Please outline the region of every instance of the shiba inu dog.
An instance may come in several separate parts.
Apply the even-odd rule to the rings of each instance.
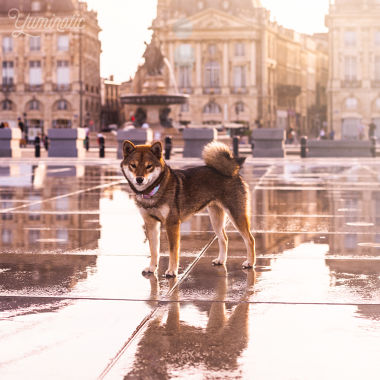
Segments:
[[[189,217],[207,207],[209,212],[212,226],[218,238],[219,248],[219,256],[213,261],[213,265],[224,265],[227,258],[228,239],[225,230],[226,214],[243,237],[247,251],[247,259],[243,264],[244,269],[255,266],[255,242],[250,230],[249,212],[250,196],[248,186],[238,173],[245,160],[233,157],[229,148],[224,144],[217,142],[210,143],[203,149],[203,158],[206,165],[182,170],[173,170],[164,162],[161,142],[155,142],[151,145],[135,145],[126,139],[123,144],[123,159],[121,163],[122,171],[136,197],[135,201],[144,220],[147,237],[149,241],[151,256],[150,264],[142,273],[154,273],[157,269],[159,257],[160,233],[160,223],[165,227],[169,245],[169,266],[165,274],[168,278],[178,275],[178,269],[180,245],[180,224]]]

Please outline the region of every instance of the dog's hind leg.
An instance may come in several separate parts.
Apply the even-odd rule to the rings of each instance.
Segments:
[[[150,248],[151,256],[150,263],[149,267],[145,268],[142,273],[154,273],[157,269],[159,260],[160,240],[160,222],[146,215],[144,218],[146,234],[148,239]]]
[[[213,265],[224,265],[227,259],[228,239],[225,230],[225,213],[223,209],[219,206],[215,204],[211,204],[213,205],[208,206],[208,209],[212,226],[218,238],[219,250],[219,256],[213,260]]]
[[[247,260],[241,265],[245,268],[250,268],[254,266],[256,261],[255,246],[255,240],[250,230],[250,226],[249,215],[247,206],[236,207],[236,204],[235,207],[232,207],[227,210],[229,218],[241,235],[245,243],[247,251]]]

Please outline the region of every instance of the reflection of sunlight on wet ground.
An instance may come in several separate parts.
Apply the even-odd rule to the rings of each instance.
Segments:
[[[140,255],[149,255],[149,246],[145,239],[145,234],[143,228],[143,220],[133,200],[128,193],[118,189],[107,191],[107,196],[100,198],[99,205],[99,222],[101,226],[101,232],[99,242],[99,249],[101,254],[110,255],[123,255],[127,254]]]
[[[285,300],[290,301],[323,300],[328,296],[330,284],[330,272],[325,261],[326,255],[329,251],[329,245],[323,244],[304,243],[291,250],[286,250],[276,258],[271,260],[270,266],[270,270],[260,273],[260,278],[253,300],[258,301],[268,300],[281,301]]]

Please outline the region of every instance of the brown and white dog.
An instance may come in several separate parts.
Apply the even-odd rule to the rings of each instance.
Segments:
[[[162,155],[162,142],[155,142],[151,145],[135,145],[126,139],[123,144],[123,151],[124,157],[121,163],[121,168],[125,177],[136,196],[136,203],[144,220],[151,253],[150,265],[144,269],[143,273],[154,273],[157,269],[159,258],[160,234],[160,223],[165,227],[169,244],[170,255],[169,260],[169,266],[165,274],[168,278],[178,275],[178,269],[180,245],[180,223],[207,206],[213,228],[218,238],[219,248],[219,256],[213,261],[213,265],[224,265],[226,261],[228,241],[225,229],[226,214],[244,239],[247,251],[247,259],[243,264],[244,269],[255,266],[255,242],[250,230],[249,210],[250,200],[249,190],[247,185],[238,173],[245,159],[234,158],[229,148],[224,144],[217,142],[213,142],[204,147],[203,156],[206,165],[182,170],[173,170],[165,162]]]

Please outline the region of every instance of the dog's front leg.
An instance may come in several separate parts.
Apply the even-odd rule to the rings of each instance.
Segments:
[[[145,227],[146,233],[149,243],[151,255],[150,265],[142,271],[144,273],[153,273],[157,270],[159,258],[160,242],[160,222],[155,220],[147,215],[144,219],[145,223]]]
[[[166,277],[173,277],[177,276],[178,272],[179,253],[180,245],[180,222],[178,221],[176,222],[166,223],[167,239],[168,237],[170,255],[169,258],[169,265],[168,269],[165,273]]]

